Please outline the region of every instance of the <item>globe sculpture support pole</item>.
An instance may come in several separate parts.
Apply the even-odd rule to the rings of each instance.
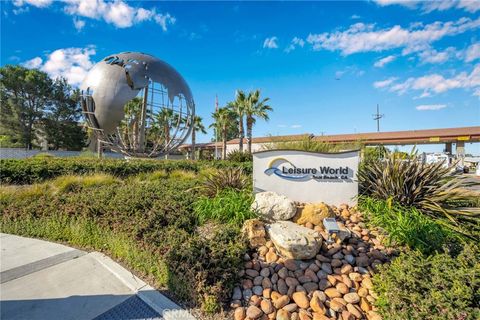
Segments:
[[[143,92],[143,96],[141,112],[140,126],[139,137],[139,143],[138,141],[139,146],[138,150],[143,153],[145,150],[145,135],[146,117],[146,113],[148,97],[148,85],[144,88]]]

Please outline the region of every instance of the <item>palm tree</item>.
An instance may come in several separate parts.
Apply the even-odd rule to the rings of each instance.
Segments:
[[[137,97],[127,103],[124,107],[125,117],[120,126],[120,128],[123,132],[122,133],[124,142],[128,144],[128,149],[132,150],[136,150],[138,148],[139,136],[140,121],[142,106],[142,100]]]
[[[251,153],[252,143],[252,132],[253,126],[256,121],[256,118],[262,119],[268,121],[269,119],[268,112],[273,110],[272,107],[266,104],[269,100],[269,98],[260,99],[260,90],[256,90],[249,93],[245,106],[244,112],[246,117],[247,135],[247,149],[249,153]]]
[[[162,133],[161,134],[163,137],[165,142],[165,146],[167,146],[170,142],[170,132],[172,124],[172,123],[175,119],[174,118],[173,110],[167,108],[163,108],[156,116],[156,121],[158,126]]]
[[[194,116],[193,121],[193,125],[191,137],[192,141],[191,143],[192,147],[192,154],[191,159],[194,160],[195,160],[195,150],[196,136],[196,132],[200,132],[204,134],[206,134],[207,133],[204,126],[202,122],[202,118],[199,116]]]
[[[246,105],[248,101],[244,91],[240,90],[237,90],[236,94],[236,98],[234,102],[230,102],[227,106],[233,110],[237,116],[238,118],[239,125],[238,129],[239,137],[239,152],[243,152],[244,129],[244,121],[243,121],[245,113]]]
[[[214,127],[215,129],[221,133],[222,143],[222,160],[226,159],[227,145],[227,139],[228,127],[231,123],[231,122],[235,120],[236,116],[234,112],[228,107],[219,108],[216,112],[212,113],[212,117],[213,117],[215,121],[210,127]]]

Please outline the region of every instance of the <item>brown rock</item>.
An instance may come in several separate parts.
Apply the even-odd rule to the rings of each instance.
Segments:
[[[360,308],[365,312],[367,312],[371,310],[371,307],[369,303],[366,298],[363,298],[363,296],[360,300]]]
[[[258,307],[254,306],[250,306],[249,308],[248,306],[246,313],[247,317],[253,319],[257,319],[261,317],[263,313]]]
[[[342,320],[354,320],[355,318],[349,311],[345,310],[343,310],[341,316],[342,316]]]
[[[342,274],[348,274],[352,272],[353,271],[353,267],[350,264],[346,264],[342,266],[341,271]]]
[[[250,299],[250,305],[257,306],[257,308],[260,304],[261,300],[262,300],[260,296],[256,295],[253,295]]]
[[[284,295],[273,301],[273,304],[276,309],[280,309],[282,308],[290,302],[290,298],[286,295]]]
[[[324,314],[326,311],[325,307],[321,300],[320,300],[318,296],[314,295],[310,301],[310,306],[314,312],[321,313],[319,314]]]
[[[246,310],[242,307],[239,307],[235,309],[234,314],[234,320],[244,320],[246,316],[245,311]]]
[[[358,295],[361,297],[366,297],[368,294],[368,289],[367,289],[363,287],[361,287],[358,291]]]
[[[283,309],[279,310],[278,310],[276,314],[276,320],[290,320],[290,313],[287,311]]]
[[[367,277],[365,277],[362,281],[362,286],[370,290],[373,288],[373,284],[371,278]]]
[[[248,279],[243,279],[242,282],[242,287],[245,289],[250,289],[253,287],[253,283],[252,280]]]
[[[327,297],[326,294],[322,291],[318,290],[316,291],[311,295],[314,296],[315,296],[319,298],[321,302],[325,303],[326,299],[327,301]]]
[[[260,304],[261,309],[265,314],[269,314],[273,312],[274,310],[272,303],[270,300],[262,300]]]
[[[342,282],[350,288],[353,286],[352,281],[347,275],[342,275],[341,278],[342,278]]]
[[[283,279],[285,279],[288,275],[288,269],[284,267],[282,267],[278,272],[278,276]]]
[[[290,303],[283,307],[284,310],[286,310],[291,313],[297,311],[298,307],[299,306],[295,303]]]
[[[297,269],[297,265],[295,260],[291,259],[286,259],[284,262],[285,267],[289,270],[291,271],[295,271]]]
[[[274,301],[281,297],[282,296],[279,292],[275,291],[272,291],[271,293],[271,297],[272,301]]]
[[[330,320],[330,318],[323,314],[315,313],[313,315],[313,320]]]
[[[362,281],[362,277],[360,273],[354,272],[353,272],[349,274],[349,278],[353,281],[357,282]]]
[[[338,292],[336,288],[328,288],[324,290],[325,294],[329,297],[332,298],[340,297],[342,296],[340,292]]]
[[[297,292],[293,293],[292,297],[295,303],[301,308],[307,309],[309,306],[309,301],[307,296],[305,292]]]
[[[358,307],[351,304],[347,304],[347,309],[355,318],[360,319],[362,318],[362,313],[360,309]]]
[[[266,234],[263,222],[258,219],[250,219],[245,221],[243,226],[242,231],[245,235],[249,241],[251,247],[253,248],[261,246],[266,244],[266,240],[265,238]]]
[[[310,320],[312,319],[309,314],[308,315],[305,311],[301,310],[299,313],[299,320]]]
[[[263,290],[263,297],[267,299],[270,299],[271,297],[272,290],[271,288],[267,288]]]
[[[353,292],[352,293],[348,293],[343,296],[343,299],[348,303],[355,304],[359,302],[360,301],[360,297],[357,293]]]
[[[356,265],[359,267],[367,267],[369,264],[369,257],[367,256],[360,256],[356,258]]]
[[[371,311],[367,313],[367,319],[370,320],[382,320],[382,317],[377,313],[373,311]]]
[[[344,310],[345,308],[345,306],[343,304],[336,300],[332,300],[331,302],[330,300],[330,308],[336,312],[340,312]]]
[[[246,269],[245,273],[247,273],[245,274],[253,278],[254,278],[258,276],[259,276],[259,272],[257,270],[251,269]]]
[[[337,282],[337,278],[335,276],[331,275],[327,275],[327,279],[330,283],[330,284],[334,286]]]
[[[296,279],[292,277],[287,277],[285,280],[285,281],[287,285],[287,286],[292,287],[292,286],[295,287],[298,285],[299,285],[299,281]]]
[[[266,254],[265,258],[267,263],[272,263],[276,261],[277,261],[278,257],[276,253],[272,251],[270,251]]]
[[[307,292],[308,293],[310,293],[318,289],[318,284],[314,282],[307,282],[302,285]]]
[[[259,255],[261,256],[265,256],[268,252],[269,251],[268,246],[267,248],[264,244],[263,246],[260,246],[257,251],[258,251]]]
[[[339,267],[342,265],[342,261],[339,259],[333,259],[331,262],[331,264],[334,268]]]
[[[298,209],[296,214],[293,218],[293,221],[299,224],[303,224],[310,223],[317,226],[323,226],[323,219],[329,217],[334,217],[334,213],[326,204],[322,203],[316,204],[308,204],[304,207]]]
[[[349,292],[349,288],[342,282],[339,282],[336,286],[337,291],[341,293],[342,294],[347,294]]]
[[[288,290],[288,287],[284,279],[279,279],[277,283],[277,288],[279,293],[281,293],[283,295],[287,294]]]

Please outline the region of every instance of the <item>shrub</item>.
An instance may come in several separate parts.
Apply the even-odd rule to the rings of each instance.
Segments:
[[[223,303],[228,302],[229,296],[238,277],[238,273],[242,267],[242,258],[247,250],[246,242],[241,236],[238,228],[228,225],[218,225],[208,237],[202,237],[197,234],[183,242],[177,241],[166,255],[166,263],[170,272],[169,283],[171,287],[179,288],[178,292],[185,301],[196,302],[200,305],[203,311],[211,313],[218,311]]]
[[[227,159],[231,161],[238,162],[249,162],[253,161],[253,157],[252,154],[247,151],[240,152],[238,149],[227,154]]]
[[[272,143],[265,144],[264,149],[269,150],[276,150],[280,149],[293,150],[298,150],[316,152],[327,153],[338,152],[346,150],[353,150],[361,148],[361,143],[350,143],[352,144],[342,143],[336,144],[314,140],[309,137],[306,137],[298,141],[276,141],[274,137],[272,137]]]
[[[437,320],[480,319],[480,271],[479,248],[469,244],[456,258],[444,253],[425,258],[419,251],[403,253],[388,265],[381,266],[380,271],[373,278],[375,291],[378,296],[376,303],[378,310],[384,319],[401,320],[406,319]]]
[[[358,177],[361,194],[384,200],[390,199],[394,202],[407,207],[416,207],[422,212],[434,218],[448,218],[438,221],[448,228],[465,235],[475,238],[480,232],[480,213],[473,210],[460,210],[449,205],[453,201],[461,201],[470,199],[474,194],[462,188],[466,185],[465,180],[451,174],[449,168],[442,168],[443,163],[427,164],[417,161],[415,154],[406,159],[401,159],[392,153],[384,161],[371,161],[362,166],[358,173]]]
[[[211,173],[207,173],[204,177],[200,188],[203,194],[212,197],[214,196],[223,190],[228,189],[241,190],[245,189],[249,181],[246,175],[244,174],[243,169],[239,168],[234,169],[230,168],[231,169],[218,170]]]
[[[359,208],[367,214],[367,218],[369,223],[382,228],[388,233],[388,244],[404,245],[413,249],[417,249],[424,253],[432,253],[436,251],[440,251],[444,245],[448,243],[452,238],[451,232],[431,218],[423,214],[413,207],[407,208],[392,203],[391,201],[379,200],[372,198],[362,197],[359,202]]]
[[[113,176],[102,174],[60,177],[50,181],[29,186],[0,186],[1,231],[28,236],[39,237],[55,241],[67,242],[75,246],[102,251],[119,260],[158,287],[167,287],[173,295],[193,306],[200,306],[207,312],[214,312],[227,300],[237,276],[246,247],[237,226],[230,224],[217,224],[208,232],[199,232],[198,219],[193,210],[193,205],[198,196],[196,179],[177,178],[186,175],[172,172],[174,176],[165,176],[167,170],[160,170],[142,178],[158,175],[157,178],[145,179],[135,176],[125,181]],[[239,193],[232,192],[231,199]]]
[[[117,183],[120,181],[114,177],[110,175],[104,174],[93,174],[95,175],[75,176],[62,176],[55,179],[51,181],[50,185],[60,192],[66,192],[77,191],[82,188],[87,188],[105,186]]]
[[[113,175],[119,177],[123,177],[160,170],[165,170],[167,173],[175,170],[183,170],[197,172],[203,168],[217,168],[221,169],[234,168],[241,168],[248,174],[252,172],[252,163],[240,163],[229,161],[216,161],[212,162],[204,161],[176,160],[133,160],[81,158],[79,157],[61,158],[36,158],[32,157],[27,159],[0,159],[0,184],[31,184],[64,175],[74,175],[92,173],[104,173]]]
[[[224,223],[229,223],[241,226],[245,220],[253,218],[257,215],[250,209],[253,199],[253,197],[250,191],[239,191],[231,189],[227,189],[218,193],[215,197],[211,198],[204,196],[200,197],[194,204],[194,211],[198,219],[200,224],[202,224],[209,220],[213,220]]]

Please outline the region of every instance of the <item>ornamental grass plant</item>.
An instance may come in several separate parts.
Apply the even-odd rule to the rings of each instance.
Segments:
[[[405,207],[415,207],[423,214],[427,215],[449,229],[472,239],[480,239],[480,208],[459,208],[455,206],[456,202],[468,202],[479,195],[465,189],[469,185],[463,177],[453,174],[450,168],[443,167],[443,163],[427,164],[419,161],[415,153],[410,154],[405,160],[400,158],[393,152],[382,160],[369,161],[361,165],[358,174],[360,194],[382,200],[387,200]]]

